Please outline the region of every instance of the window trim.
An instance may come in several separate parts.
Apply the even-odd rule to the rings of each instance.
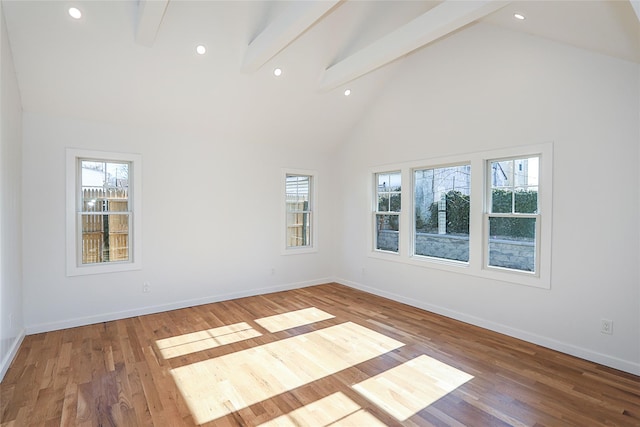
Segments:
[[[281,219],[282,223],[281,228],[281,255],[290,255],[314,253],[318,251],[318,173],[314,170],[282,168],[281,173],[281,178],[280,182],[282,187]],[[294,247],[288,246],[287,241],[287,220],[286,191],[286,180],[288,175],[294,175],[307,176],[311,177],[310,190],[309,211],[311,215],[311,244],[306,246]]]
[[[142,205],[142,157],[138,154],[67,148],[66,153],[66,276],[75,276],[137,270],[142,269],[142,232],[141,227]],[[93,159],[101,161],[126,162],[132,164],[129,179],[130,228],[129,241],[129,252],[130,260],[110,263],[82,264],[79,257],[82,236],[81,223],[78,219],[79,194],[79,187],[81,180],[79,166],[79,159]]]
[[[497,281],[546,289],[551,289],[552,216],[553,142],[544,143],[465,153],[373,167],[369,171],[370,180],[374,180],[375,174],[391,170],[401,170],[402,182],[411,182],[411,190],[402,192],[402,211],[400,215],[400,224],[412,223],[412,227],[406,227],[399,235],[399,253],[374,250],[374,223],[369,228],[367,253],[369,257],[478,277]],[[486,178],[488,161],[493,159],[526,157],[534,155],[540,156],[539,171],[539,213],[540,238],[538,248],[539,274],[495,267],[486,268],[484,245],[486,230],[485,222]],[[415,183],[413,179],[413,170],[436,168],[469,163],[471,168],[469,239],[469,259],[468,263],[422,256],[413,254],[413,236],[415,232]],[[374,191],[369,191],[369,207],[373,204]]]

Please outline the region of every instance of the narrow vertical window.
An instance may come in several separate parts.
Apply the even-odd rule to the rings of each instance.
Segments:
[[[377,250],[397,253],[399,248],[399,239],[401,203],[401,172],[397,171],[393,172],[377,173],[375,176],[376,189],[375,194],[376,205],[374,210],[375,238],[375,249]]]
[[[426,256],[434,258],[465,262],[469,262],[469,229],[470,207],[470,177],[471,165],[464,165],[438,168],[420,169],[414,171],[414,202],[415,206],[414,229],[414,255]]]
[[[130,162],[116,162],[97,160],[79,159],[78,164],[80,179],[78,202],[78,220],[81,225],[80,242],[79,246],[81,250],[80,261],[82,265],[115,262],[126,262],[130,261],[129,240],[129,234],[131,227],[131,213],[129,199],[129,172],[131,168]]]
[[[497,267],[534,273],[538,272],[538,253],[540,229],[540,215],[538,202],[539,156],[532,157],[492,160],[488,162],[487,173],[488,188],[486,205],[487,209],[486,226],[488,232],[487,241],[485,246],[487,251],[486,262],[487,267]]]
[[[141,156],[136,154],[103,152],[86,150],[67,149],[67,216],[66,220],[67,246],[67,275],[71,276],[141,269]]]
[[[313,223],[312,219],[313,211],[312,189],[313,183],[313,177],[310,175],[287,174],[285,186],[286,190],[286,248],[308,248],[313,246]]]

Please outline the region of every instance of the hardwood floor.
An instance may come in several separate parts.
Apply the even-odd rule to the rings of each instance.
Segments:
[[[640,426],[640,377],[635,376],[336,284],[331,284],[217,303],[26,337],[0,388],[0,422],[2,426],[222,426],[331,425],[362,426],[390,425],[425,426]]]

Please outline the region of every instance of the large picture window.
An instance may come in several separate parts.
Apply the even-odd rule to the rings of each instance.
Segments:
[[[140,227],[138,219],[140,212],[140,156],[117,153],[108,153],[68,149],[67,157],[67,275],[89,274],[136,269],[140,267]]]
[[[376,205],[374,210],[375,238],[375,249],[378,250],[398,253],[399,247],[399,238],[401,203],[401,172],[393,172],[377,173],[375,176],[376,190]]]
[[[469,230],[471,165],[464,165],[426,169],[418,169],[414,171],[414,199],[415,207],[414,230],[414,254],[417,255],[456,261],[469,262]]]

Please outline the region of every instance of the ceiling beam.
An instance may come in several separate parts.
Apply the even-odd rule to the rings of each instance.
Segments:
[[[630,0],[630,2],[632,6],[639,21],[640,21],[640,0]]]
[[[295,1],[290,3],[284,11],[272,23],[251,42],[245,55],[242,67],[242,72],[252,72],[256,71],[309,28],[341,0],[322,0],[320,1]]]
[[[320,91],[328,91],[336,88],[395,60],[468,24],[481,18],[507,5],[510,1],[483,0],[467,1],[447,0],[373,43],[325,70],[319,86]]]
[[[154,43],[155,39],[169,2],[169,0],[138,0],[138,16],[136,32],[136,42],[147,47],[151,47]]]

